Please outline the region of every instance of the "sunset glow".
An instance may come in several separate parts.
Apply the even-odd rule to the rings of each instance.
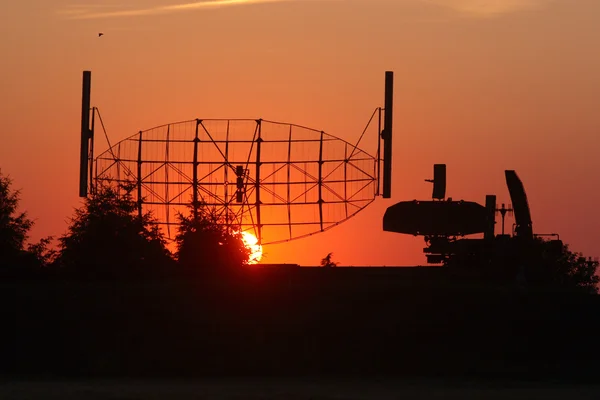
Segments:
[[[599,181],[600,117],[597,109],[600,99],[600,37],[598,33],[600,6],[599,0],[424,0],[272,1],[114,0],[103,2],[30,0],[6,2],[0,15],[2,63],[0,93],[0,169],[14,180],[14,187],[21,190],[22,208],[35,221],[30,240],[64,235],[72,211],[82,203],[78,195],[82,71],[93,71],[91,104],[99,109],[111,144],[153,127],[198,118],[260,118],[303,125],[356,144],[374,109],[383,105],[384,71],[395,71],[394,135],[392,198],[379,198],[354,217],[330,230],[286,243],[265,246],[269,263],[317,264],[330,251],[345,265],[425,265],[422,238],[382,231],[384,210],[400,201],[431,198],[432,164],[445,163],[448,169],[448,197],[484,203],[487,194],[496,194],[498,203],[510,203],[503,170],[514,169],[525,184],[535,232],[557,232],[572,249],[593,257],[600,255],[597,240],[600,235],[600,188],[590,183]],[[109,147],[97,119],[94,153],[96,157]],[[368,132],[358,146],[370,154],[377,153],[376,135]],[[148,159],[165,160],[163,144],[147,145]],[[265,163],[262,178],[288,179],[285,170],[277,172]],[[317,219],[318,207],[291,213],[292,218],[305,215]],[[150,201],[170,201],[179,185],[171,185],[168,195]],[[288,150],[273,147],[262,152],[278,152],[285,161]],[[261,218],[283,219],[274,211],[264,212]],[[512,226],[513,218],[507,215],[506,227]],[[181,133],[172,131],[170,136],[179,140]],[[318,159],[318,149],[306,153]],[[273,203],[272,194],[260,200]],[[180,157],[191,160],[191,150]],[[230,155],[241,150],[233,144]],[[230,138],[240,139],[239,129]],[[171,167],[169,180],[177,174]],[[150,176],[160,180],[162,172]]]
[[[246,247],[250,249],[251,253],[249,259],[249,264],[257,264],[261,260],[263,251],[262,250],[262,246],[258,243],[258,239],[251,233],[247,231],[242,231],[242,238]]]

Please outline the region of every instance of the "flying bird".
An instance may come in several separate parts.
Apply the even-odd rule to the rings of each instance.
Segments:
[[[104,35],[102,32],[100,33],[98,33],[98,37],[100,37]]]

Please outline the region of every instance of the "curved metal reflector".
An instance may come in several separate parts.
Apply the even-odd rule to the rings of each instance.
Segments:
[[[168,237],[174,238],[177,212],[187,213],[186,207],[195,199],[205,204],[227,220],[229,224],[254,233],[262,244],[273,244],[307,236],[330,228],[353,216],[372,202],[376,193],[376,159],[348,142],[323,132],[292,124],[258,120],[193,120],[170,124],[143,131],[121,141],[96,158],[95,183],[126,183],[135,185],[134,198],[138,199],[142,211],[150,211],[165,228]]]

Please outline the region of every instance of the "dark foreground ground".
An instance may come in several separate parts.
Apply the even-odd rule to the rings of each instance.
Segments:
[[[514,287],[486,284],[456,277],[442,270],[341,269],[267,272],[263,271],[220,280],[197,277],[141,282],[105,282],[25,281],[0,283],[0,309],[3,321],[0,337],[1,398],[36,398],[51,398],[48,393],[57,393],[56,398],[75,398],[83,392],[86,398],[167,398],[163,393],[172,392],[183,398],[300,398],[329,399],[398,398],[405,394],[423,394],[424,398],[438,398],[443,391],[465,399],[485,393],[485,397],[521,398],[584,398],[595,390],[599,374],[600,298],[540,290],[525,292]],[[256,391],[249,397],[238,392],[239,385]],[[222,380],[243,376],[243,382]],[[280,390],[270,394],[263,391]]]
[[[133,400],[275,400],[351,400],[446,399],[476,400],[484,399],[539,400],[567,399],[571,400],[588,399],[597,399],[600,395],[600,385],[567,385],[513,382],[506,382],[499,384],[463,381],[425,380],[405,380],[383,379],[376,380],[310,379],[234,379],[206,380],[162,380],[158,381],[106,380],[71,381],[21,381],[0,384],[0,397],[4,400],[40,399],[49,400],[102,400],[106,399]]]

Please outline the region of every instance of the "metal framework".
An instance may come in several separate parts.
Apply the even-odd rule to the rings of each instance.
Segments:
[[[324,132],[293,124],[251,119],[197,119],[160,126],[138,133],[117,143],[96,158],[94,185],[119,183],[133,186],[139,213],[151,211],[166,231],[167,236],[173,238],[173,225],[178,225],[177,212],[186,213],[189,206],[195,215],[207,207],[233,228],[252,232],[263,245],[287,241],[324,231],[352,217],[371,203],[380,192],[379,184],[380,150],[375,158],[354,145]],[[377,108],[373,114],[365,132],[377,114],[381,126],[381,109]]]

